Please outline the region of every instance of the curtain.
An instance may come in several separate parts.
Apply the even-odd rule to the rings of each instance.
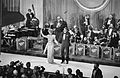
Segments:
[[[82,17],[86,14],[89,14],[89,12],[87,12],[84,10],[83,10],[80,8],[79,7],[74,0],[44,0],[44,6],[43,4],[44,10],[43,8],[44,13],[43,14],[44,22],[47,22],[51,20],[55,20],[57,15],[59,15],[64,18],[64,19],[68,24],[69,27],[73,27],[74,24],[75,26],[75,24],[79,26],[80,29],[82,27],[81,24]],[[120,7],[119,3],[120,5],[120,0],[110,0],[110,1],[107,6],[103,9],[97,12],[96,11],[92,17],[93,22],[94,24],[94,28],[96,28],[100,29],[102,26],[105,19],[106,18],[107,18],[109,14],[114,13],[116,17],[116,19],[119,19],[120,17],[120,8],[118,7]]]
[[[3,2],[3,9],[4,7],[7,11],[14,12],[18,12],[20,9],[20,0],[2,0]]]

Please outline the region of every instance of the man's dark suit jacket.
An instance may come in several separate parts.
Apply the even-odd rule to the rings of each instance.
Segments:
[[[105,24],[105,29],[108,29],[109,25],[107,25],[109,18],[106,18],[105,21],[104,26]],[[113,24],[113,27],[116,27],[116,20],[113,18],[112,17],[111,24]]]
[[[93,69],[92,73],[92,77],[90,78],[103,78],[102,72],[99,68],[97,69],[96,70],[95,76],[94,73],[95,69]]]
[[[68,31],[65,36],[65,40],[63,40],[63,33],[64,35],[63,31],[60,35],[58,42],[61,43],[62,43],[62,45],[66,46],[70,46],[70,33]]]
[[[27,12],[26,16],[27,20],[26,21],[26,26],[30,26],[30,22],[34,16],[33,12],[32,14],[31,12],[32,17],[31,19],[29,12],[28,14]]]
[[[61,23],[61,26],[57,28],[58,27],[56,27],[58,22],[56,21],[55,20],[53,27],[51,28],[55,29],[56,40],[58,41],[59,39],[60,33],[63,32],[64,28],[67,27],[67,23],[64,21],[59,22]]]

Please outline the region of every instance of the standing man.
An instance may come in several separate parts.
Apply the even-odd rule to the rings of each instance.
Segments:
[[[116,25],[116,21],[112,14],[110,14],[108,18],[105,19],[105,24],[104,22],[105,29],[109,29],[109,27],[112,23],[114,29]]]
[[[57,19],[54,23],[54,27],[53,27],[55,30],[56,39],[58,42],[59,37],[61,32],[63,32],[63,30],[66,26],[67,28],[67,22],[63,20],[60,16],[57,16]]]
[[[103,78],[102,72],[99,68],[99,64],[94,64],[94,69],[93,69],[91,78]]]
[[[90,15],[88,14],[84,16],[82,20],[82,32],[85,38],[87,36],[88,26],[89,28],[90,22]]]
[[[34,17],[34,13],[30,10],[32,9],[28,9],[28,13],[26,15],[27,20],[26,21],[26,27],[30,28],[31,26],[31,21]]]
[[[70,46],[70,33],[68,32],[68,28],[66,27],[64,28],[63,32],[61,33],[58,41],[63,44],[61,44],[61,56],[62,56],[62,62],[61,63],[64,63],[65,60],[66,60],[66,62],[68,64],[68,61],[69,61],[69,46]],[[65,50],[66,50],[66,55],[65,55]],[[65,57],[66,56],[66,57]]]

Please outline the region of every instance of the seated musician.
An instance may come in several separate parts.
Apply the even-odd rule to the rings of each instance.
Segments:
[[[118,19],[117,24],[117,30],[120,30],[120,19]]]
[[[97,38],[99,37],[94,37],[93,45],[94,44],[95,45],[99,45],[100,43],[99,39]]]
[[[34,13],[30,10],[32,9],[28,9],[28,13],[26,15],[27,20],[26,21],[26,27],[30,28],[31,26],[31,21],[33,17],[34,19]]]
[[[118,45],[119,37],[118,33],[114,30],[109,41],[109,45],[107,46],[111,47],[118,48]]]
[[[90,24],[88,31],[87,32],[87,38],[88,44],[93,44],[95,33],[93,32],[93,28]]]
[[[81,37],[81,33],[80,33],[78,28],[75,24],[74,28],[74,32],[72,41],[73,43],[73,55],[76,55],[76,44],[79,43],[80,43]]]
[[[100,30],[99,39],[100,45],[102,46],[106,46],[107,44],[107,37],[105,33],[104,34],[104,30]]]
[[[86,44],[90,43],[89,42],[87,39],[87,37],[84,37],[81,43]]]
[[[108,18],[105,19],[105,24],[104,22],[105,29],[108,29],[111,23],[112,25],[113,23],[113,28],[115,28],[115,23],[116,25],[115,19],[111,13]]]
[[[114,26],[112,28],[114,29],[116,25],[116,21],[112,14],[110,14],[108,18],[105,19],[105,22],[103,26],[104,26],[104,30],[107,32],[110,28],[108,28],[112,25]]]

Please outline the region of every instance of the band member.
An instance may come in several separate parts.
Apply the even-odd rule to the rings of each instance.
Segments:
[[[118,19],[117,24],[117,30],[119,30],[120,28],[120,19]]]
[[[111,13],[108,18],[105,19],[105,24],[104,22],[105,29],[108,29],[111,23],[113,26],[114,29],[116,24],[115,19]]]
[[[95,45],[99,45],[100,43],[98,38],[96,37],[94,37],[93,45],[94,44]]]
[[[108,42],[107,37],[107,36],[104,31],[105,30],[100,30],[99,37],[99,41],[101,46],[106,46],[107,44],[107,40]]]
[[[119,37],[118,33],[114,30],[109,41],[109,45],[107,46],[111,47],[118,48],[118,45]]]
[[[65,60],[66,60],[66,62],[68,64],[69,60],[70,33],[68,32],[68,28],[66,27],[64,29],[63,32],[61,33],[58,41],[61,43],[61,56],[62,56],[62,62],[61,63],[64,63]],[[66,50],[66,55],[65,55],[65,50]],[[66,57],[65,57],[66,56]]]
[[[31,26],[31,22],[30,24],[31,21],[34,16],[34,13],[30,10],[32,9],[28,9],[28,13],[26,15],[27,20],[26,21],[26,27],[30,28]]]
[[[88,44],[93,44],[95,33],[93,31],[93,27],[91,25],[88,27],[87,36]]]
[[[83,17],[83,21],[82,24],[83,22],[82,27],[82,32],[84,36],[87,36],[86,31],[88,31],[88,27],[90,24],[90,15],[85,15],[84,19]]]
[[[81,37],[81,33],[80,33],[78,28],[75,26],[74,27],[74,32],[72,41],[73,43],[73,55],[74,55],[78,54],[76,52],[76,47],[77,43],[80,43]]]
[[[81,43],[86,44],[88,44],[87,38],[85,37],[84,37]]]
[[[64,21],[59,15],[57,18],[57,21],[54,22],[54,26],[56,38],[57,42],[59,38],[61,32],[63,32],[63,29],[68,26],[67,25],[66,21]]]

